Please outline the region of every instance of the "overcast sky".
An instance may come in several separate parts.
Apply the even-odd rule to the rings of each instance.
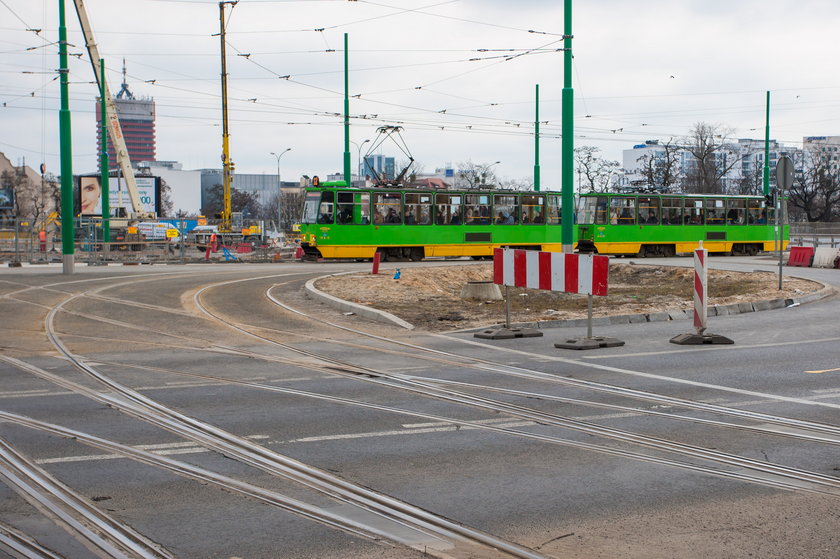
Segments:
[[[493,167],[501,178],[518,179],[532,177],[534,158],[534,89],[540,84],[542,188],[560,188],[561,115],[563,0],[430,0],[318,1],[242,0],[227,13],[231,155],[238,173],[277,173],[277,161],[270,153],[293,148],[279,160],[283,180],[343,170],[343,34],[349,35],[351,139],[367,151],[382,125],[399,125],[409,152],[429,172],[445,164],[502,162]],[[573,5],[575,124],[575,145],[597,145],[605,158],[621,161],[621,151],[646,140],[684,137],[698,121],[727,127],[735,138],[764,138],[765,91],[771,90],[771,137],[795,146],[804,136],[840,134],[840,55],[840,4],[835,0],[576,0]],[[109,89],[116,94],[121,82],[122,58],[126,58],[129,88],[135,95],[154,97],[157,110],[157,159],[181,161],[186,169],[220,166],[221,130],[219,14],[218,2],[182,0],[85,0],[96,39],[108,68]],[[12,160],[59,171],[56,0],[0,0],[0,150]],[[71,54],[71,99],[74,173],[96,170],[94,102],[97,94],[72,0],[66,0]],[[397,146],[388,141],[377,152],[407,160]],[[359,149],[351,144],[354,170]]]

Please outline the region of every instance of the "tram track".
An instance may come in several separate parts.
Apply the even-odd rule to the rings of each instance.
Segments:
[[[144,536],[93,506],[83,497],[59,481],[15,449],[0,437],[0,478],[20,496],[67,531],[97,556],[103,558],[174,559],[173,555]],[[18,545],[24,544],[17,537]]]
[[[436,384],[442,381],[391,373],[363,367],[281,343],[227,321],[207,310],[200,300],[201,294],[208,289],[246,280],[232,280],[213,286],[208,286],[195,293],[194,300],[197,307],[210,316],[246,334],[309,358],[327,362],[332,366],[314,368],[323,372],[346,375],[391,388],[407,390],[417,394],[508,415],[546,425],[554,425],[653,449],[716,462],[730,466],[742,467],[773,476],[788,476],[800,482],[807,481],[836,490],[837,480],[831,477],[766,463],[653,437],[643,436],[621,430],[604,427],[493,400],[458,391],[439,388]],[[829,426],[808,424],[808,427],[816,427],[835,435],[840,435],[840,430]],[[798,437],[794,434],[755,428],[767,434]],[[799,437],[818,442],[826,442],[836,444],[835,440],[817,437]],[[722,422],[714,422],[716,426],[750,429],[750,426],[738,426]],[[653,412],[662,417],[674,418],[674,414]],[[684,421],[704,422],[693,418],[679,417]],[[473,384],[473,388],[492,390],[492,388]],[[258,353],[244,352],[253,357],[265,357]],[[526,397],[552,397],[531,393]],[[293,363],[297,366],[312,368],[306,363]],[[637,453],[627,453],[628,457],[641,458]],[[604,448],[593,444],[592,448],[603,452]],[[428,418],[449,422],[449,418]],[[429,349],[411,344],[413,349]],[[386,338],[373,336],[380,340],[392,341]],[[461,356],[446,354],[460,360]],[[764,422],[772,419],[762,416]],[[640,414],[640,409],[630,408]],[[436,350],[431,350],[436,354],[443,353]],[[560,441],[550,437],[546,440]]]
[[[756,426],[742,426],[729,423],[679,416],[669,413],[588,401],[562,398],[536,392],[512,391],[492,386],[464,383],[388,372],[365,367],[323,354],[281,343],[271,337],[284,331],[258,326],[244,326],[226,317],[209,314],[212,318],[229,326],[233,323],[241,332],[295,353],[305,359],[293,359],[211,343],[196,337],[173,335],[186,345],[181,346],[162,344],[157,345],[189,350],[199,349],[228,353],[280,362],[297,367],[374,382],[392,389],[407,390],[425,396],[445,400],[458,405],[465,405],[529,420],[538,425],[554,425],[567,428],[590,429],[589,425],[565,423],[571,419],[466,393],[452,388],[498,392],[521,398],[551,400],[623,410],[629,413],[649,413],[661,417],[690,421],[723,427],[753,430],[768,434],[789,436],[812,442],[838,444],[830,436],[840,436],[840,430],[834,426],[801,421],[790,418],[775,418],[779,425],[820,433],[826,436],[797,433],[781,433]],[[110,392],[119,395],[110,405],[138,418],[195,441],[206,447],[236,458],[275,475],[300,482],[305,478],[298,472],[294,475],[271,471],[270,462],[275,459],[268,450],[268,456],[252,447],[260,447],[248,441],[240,447],[242,441],[231,439],[214,427],[204,432],[205,425],[155,404],[140,395],[127,396],[126,388],[109,381],[80,357],[71,354],[55,334],[53,321],[58,311],[73,314],[94,320],[103,320],[101,317],[64,308],[64,304],[77,297],[86,296],[105,302],[121,303],[119,299],[86,293],[70,297],[49,312],[47,331],[51,341],[77,368],[107,387]],[[838,480],[829,476],[822,476],[794,468],[772,466],[764,470],[756,469],[757,474],[726,471],[676,460],[662,460],[660,463],[785,489],[802,489],[833,494],[838,494]],[[414,358],[462,367],[467,366],[536,380],[583,386],[575,379],[567,379],[533,370],[496,363],[491,360],[477,359],[374,335],[321,321],[326,324],[417,351],[424,355],[410,354]],[[277,387],[242,381],[175,371],[161,371],[192,376],[220,382],[231,382],[261,389],[271,389],[310,398],[319,398],[349,405],[354,405],[459,425],[483,428],[474,422],[404,410]],[[659,442],[641,439],[638,435],[618,430],[611,432],[595,425],[597,432],[580,431],[632,444],[664,446],[647,446],[663,452],[673,452],[688,458],[690,448],[683,446],[665,447],[671,441]],[[670,398],[650,393],[632,391],[622,394],[623,388],[591,383],[598,387],[585,387],[628,397],[656,402],[661,405],[692,407],[693,402]],[[711,407],[693,407],[714,413],[722,413],[756,421],[772,422],[773,416],[748,412],[744,415],[725,407],[710,405]],[[510,429],[487,426],[493,431],[554,444],[563,444],[559,438]],[[718,453],[698,455],[693,457],[750,470],[766,463],[740,462],[741,458],[728,464],[724,462],[729,456]],[[633,453],[594,445],[588,446],[584,443],[576,447],[631,458]],[[438,537],[447,538],[459,537],[448,525]],[[539,557],[534,551],[522,548],[520,557]],[[146,305],[147,310],[154,311],[163,309],[154,305]],[[270,278],[274,275],[235,281],[247,281]],[[211,289],[231,282],[221,282],[203,289]],[[293,333],[305,339],[318,339],[301,333]],[[153,333],[174,336],[170,333],[152,329]],[[194,295],[194,301],[199,303],[202,291]],[[111,321],[114,326],[124,326],[125,322]],[[650,456],[638,455],[638,459],[652,460]],[[191,346],[197,339],[203,343],[198,347]],[[372,350],[381,349],[349,343]],[[499,548],[485,541],[482,545]],[[266,337],[256,332],[270,333]],[[330,496],[339,500],[337,493]],[[312,320],[307,314],[298,314]],[[194,315],[180,311],[186,316]],[[430,531],[441,529],[429,527]],[[436,521],[427,521],[432,526]]]
[[[111,395],[87,389],[78,384],[63,382],[57,378],[52,379],[66,388],[84,391],[86,395],[128,414],[186,438],[272,475],[291,480],[341,502],[346,503],[425,533],[430,533],[454,546],[482,546],[515,557],[537,559],[543,556],[527,548],[447,519],[391,497],[346,481],[327,472],[274,452],[243,438],[170,409],[112,380],[98,371],[68,349],[56,332],[54,325],[55,316],[62,310],[62,306],[82,295],[73,295],[53,307],[45,319],[46,334],[55,348],[79,370],[108,389]],[[10,358],[0,355],[0,359],[10,362]],[[36,368],[29,366],[30,372],[36,372]],[[423,550],[432,551],[426,545]],[[27,366],[21,361],[18,366]]]
[[[0,524],[0,550],[6,549],[11,557],[19,556],[25,559],[64,559],[32,538],[21,532],[9,526]]]

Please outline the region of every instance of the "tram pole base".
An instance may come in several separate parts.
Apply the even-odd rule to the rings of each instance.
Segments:
[[[679,345],[700,345],[723,344],[734,344],[733,340],[719,334],[707,333],[684,333],[676,336],[670,339],[669,342]]]
[[[539,330],[527,328],[499,328],[495,329],[488,329],[475,333],[473,337],[484,339],[493,339],[497,340],[502,339],[508,339],[534,337],[541,337],[545,334]]]
[[[553,347],[565,349],[584,350],[612,347],[619,347],[625,345],[625,342],[616,338],[596,336],[597,337],[589,337],[569,338],[562,342],[555,343]]]

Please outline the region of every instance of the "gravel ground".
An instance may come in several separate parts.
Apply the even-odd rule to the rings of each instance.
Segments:
[[[467,282],[492,281],[492,263],[474,265],[406,268],[400,269],[400,279],[393,279],[393,271],[373,275],[366,273],[329,277],[318,281],[315,287],[336,297],[389,312],[424,330],[437,331],[482,327],[504,322],[504,301],[477,300],[461,298],[461,292]],[[611,264],[608,297],[594,297],[593,316],[634,314],[693,308],[693,269],[632,264]],[[727,271],[710,270],[708,283],[709,305],[724,305],[742,302],[796,297],[821,289],[821,284],[797,278],[784,278],[783,290],[778,290],[778,276],[768,272],[743,273]],[[514,323],[582,318],[586,316],[587,296],[510,287],[511,319]]]

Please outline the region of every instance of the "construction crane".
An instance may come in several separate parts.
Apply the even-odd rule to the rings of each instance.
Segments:
[[[230,4],[233,8],[239,0],[224,0],[219,2],[220,18],[221,68],[222,117],[223,149],[221,157],[223,165],[223,207],[220,218],[219,233],[232,233],[231,183],[234,166],[230,156],[227,98],[226,46],[225,33],[225,5]]]
[[[105,99],[108,134],[116,153],[118,163],[125,181],[132,207],[131,219],[138,220],[151,219],[157,216],[153,213],[145,212],[140,197],[124,138],[119,121],[115,104],[110,94],[106,94]],[[74,3],[95,77],[101,91],[109,91],[105,84],[104,72],[100,73],[100,59],[99,50],[94,38],[91,26],[83,0],[74,0]]]

